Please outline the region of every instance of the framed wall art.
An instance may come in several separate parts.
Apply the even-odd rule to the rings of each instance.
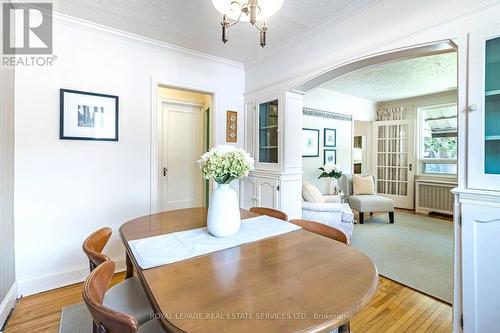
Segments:
[[[302,157],[319,157],[319,129],[314,129],[302,128]]]
[[[118,141],[118,130],[119,100],[118,96],[109,95],[72,90],[64,89],[60,89],[60,139],[69,140],[87,140],[110,141]]]
[[[334,149],[324,149],[324,164],[329,163],[331,163],[336,164],[337,162],[336,154],[336,150]]]
[[[324,146],[327,147],[336,147],[336,129],[325,128],[324,131]]]
[[[237,125],[238,113],[235,111],[229,111],[229,109],[226,113],[226,142],[230,142],[232,143],[237,142]]]

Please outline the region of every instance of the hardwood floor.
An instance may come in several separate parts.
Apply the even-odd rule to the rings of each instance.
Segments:
[[[366,308],[351,321],[351,330],[355,333],[385,332],[383,333],[398,332],[451,332],[452,326],[452,311],[450,306],[386,278],[380,276],[378,291]],[[58,331],[61,309],[66,306],[82,302],[81,291],[81,283],[66,287],[27,297],[21,299],[17,305],[7,326],[5,333],[35,333],[40,332],[57,333]],[[118,273],[111,283],[116,283],[124,279],[124,273]]]

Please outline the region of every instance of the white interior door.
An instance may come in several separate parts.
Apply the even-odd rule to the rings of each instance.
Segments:
[[[159,206],[161,211],[204,206],[204,181],[200,170],[196,163],[203,152],[203,145],[204,131],[201,107],[189,105],[170,103],[163,103],[162,108],[161,150],[160,181],[160,202]]]
[[[409,209],[414,209],[414,201],[415,149],[414,127],[412,121],[406,120],[396,120],[392,121],[374,121],[373,142],[374,159],[377,181],[376,187],[377,193],[394,200],[395,207]]]

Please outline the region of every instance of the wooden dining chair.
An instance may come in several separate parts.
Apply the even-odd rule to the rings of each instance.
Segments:
[[[288,217],[287,214],[278,210],[273,209],[264,207],[252,207],[249,211],[259,215],[265,215],[279,219],[286,221],[288,221]]]
[[[112,261],[106,261],[95,268],[86,279],[83,286],[83,299],[92,317],[97,328],[97,333],[150,333],[165,332],[157,320],[151,320],[140,326],[137,319],[132,316],[115,310],[104,305],[104,301],[107,289],[115,271],[115,263]]]
[[[320,223],[312,221],[299,219],[295,219],[288,222],[300,226],[304,229],[311,232],[318,234],[343,243],[349,245],[348,238],[345,233],[333,227]]]
[[[150,303],[138,278],[136,277],[130,277],[109,289],[103,300],[104,306],[132,316],[141,324],[151,320],[151,314],[154,313],[151,307]],[[109,257],[101,252],[112,235],[112,229],[108,228],[102,228],[92,233],[83,243],[82,247],[89,260],[91,274],[97,266],[99,266],[103,263],[111,261]]]
[[[82,246],[83,250],[86,254],[89,260],[89,267],[91,272],[98,266],[102,263],[110,260],[109,257],[102,253],[102,251],[110,238],[112,234],[112,229],[107,227],[98,230],[94,232],[89,236],[85,240]]]

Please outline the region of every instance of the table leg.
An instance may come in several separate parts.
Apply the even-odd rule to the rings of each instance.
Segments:
[[[129,256],[128,252],[126,252],[126,276],[125,278],[127,279],[133,276],[133,267],[132,262]]]
[[[350,322],[348,322],[344,324],[339,327],[338,332],[339,333],[350,333]]]

